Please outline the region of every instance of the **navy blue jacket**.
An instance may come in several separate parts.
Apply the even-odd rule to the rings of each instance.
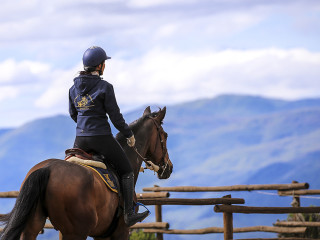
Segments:
[[[94,75],[80,75],[74,79],[74,84],[69,91],[69,112],[71,117],[77,124],[76,136],[112,135],[112,134],[107,115],[108,115],[114,126],[127,138],[133,134],[126,123],[121,113],[117,103],[112,85],[106,81],[101,79],[100,76]]]

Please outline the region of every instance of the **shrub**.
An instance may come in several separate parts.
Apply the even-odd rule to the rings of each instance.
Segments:
[[[307,238],[318,239],[320,236],[320,227],[307,227],[307,229],[305,233],[301,234],[290,234],[288,233],[278,234],[278,237],[298,237]],[[320,214],[318,213],[309,213],[307,214],[289,214],[287,220],[289,221],[293,221],[312,222],[320,222]]]
[[[143,230],[135,230],[133,231],[132,231],[130,235],[129,240],[156,240],[156,238],[155,233],[144,233]]]

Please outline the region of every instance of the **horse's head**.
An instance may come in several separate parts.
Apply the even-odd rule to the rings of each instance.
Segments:
[[[167,140],[168,134],[163,130],[162,123],[166,113],[166,107],[156,112],[151,113],[150,107],[147,107],[143,113],[144,123],[145,128],[149,135],[149,141],[147,145],[147,149],[146,154],[147,160],[150,160],[154,164],[160,168],[157,172],[159,179],[165,179],[169,178],[171,174],[173,169],[173,165],[170,160],[167,148]]]

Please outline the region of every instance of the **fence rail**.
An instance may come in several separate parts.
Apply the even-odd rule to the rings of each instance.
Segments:
[[[20,191],[9,191],[7,192],[0,192],[0,198],[16,198],[18,196],[19,192]]]
[[[148,228],[157,229],[168,229],[170,225],[166,222],[150,222],[148,223],[137,223],[129,228],[132,229],[150,229]],[[50,223],[46,223],[44,227],[45,228],[49,229],[53,229],[54,228],[52,224]]]
[[[306,183],[292,183],[290,184],[269,184],[247,185],[236,185],[228,186],[206,187],[185,186],[169,187],[151,187],[143,188],[143,191],[147,191],[145,192],[152,191],[157,192],[161,191],[176,192],[218,192],[239,191],[243,191],[264,190],[291,190],[308,189],[310,184]]]
[[[320,239],[303,238],[291,237],[285,237],[283,238],[258,238],[242,239],[237,239],[240,240],[320,240]]]
[[[251,227],[233,228],[233,233],[257,232],[263,232],[284,233],[303,233],[306,231],[306,227],[299,227],[294,228],[288,227],[282,227],[262,226],[251,226]],[[209,228],[195,229],[184,230],[172,229],[168,230],[150,229],[145,229],[144,232],[148,233],[152,233],[173,234],[194,234],[198,235],[199,234],[220,233],[224,233],[224,228],[220,227],[207,227]]]
[[[281,226],[288,227],[320,227],[320,222],[307,222],[291,221],[278,221],[272,225],[276,226],[280,226],[283,227]]]
[[[293,196],[310,195],[320,195],[320,190],[280,190],[279,192],[278,190],[278,195],[283,196]]]
[[[138,199],[156,198],[167,198],[171,195],[170,194],[169,192],[147,192],[145,193],[136,193],[137,200]],[[20,191],[9,191],[7,192],[0,192],[0,198],[16,198],[18,196],[19,192]]]
[[[205,198],[201,199],[181,198],[157,198],[153,199],[149,198],[151,199],[141,199],[138,201],[145,205],[205,205],[226,204],[244,204],[245,200],[241,198],[232,198],[228,199],[224,198]]]
[[[226,205],[217,205],[214,207],[214,211],[217,212],[236,213],[257,214],[257,213],[264,214],[278,214],[299,213],[320,213],[320,207],[254,207],[246,206]]]
[[[166,198],[170,197],[170,193],[168,192],[148,192],[144,193],[137,193],[136,195],[138,200],[139,199],[156,198]]]
[[[132,229],[157,229],[155,230],[164,229],[169,229],[169,223],[165,222],[150,222],[148,223],[137,223],[129,228]],[[44,227],[44,229],[54,229],[54,226],[50,223],[46,223]],[[0,232],[4,231],[3,230],[3,228],[0,228]]]

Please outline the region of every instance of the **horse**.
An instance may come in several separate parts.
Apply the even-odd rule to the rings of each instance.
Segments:
[[[14,206],[11,212],[2,216],[0,220],[5,226],[1,236],[1,240],[34,240],[44,227],[47,217],[56,230],[60,231],[60,239],[67,240],[85,240],[88,236],[98,240],[127,240],[129,236],[129,229],[124,222],[123,213],[118,214],[121,201],[118,194],[107,188],[101,179],[95,172],[86,167],[59,159],[47,159],[37,164],[31,168],[24,179]],[[116,136],[116,140],[121,144],[131,163],[134,170],[136,184],[143,159],[147,159],[159,168],[157,174],[159,179],[168,179],[173,171],[173,165],[169,158],[167,147],[167,134],[161,126],[166,113],[166,107],[152,113],[148,106],[144,111],[143,116],[129,125],[136,137],[136,148],[130,148],[126,143],[126,139],[120,132]],[[112,224],[114,229],[107,237],[105,233],[110,231]],[[118,220],[114,225],[117,214]]]

